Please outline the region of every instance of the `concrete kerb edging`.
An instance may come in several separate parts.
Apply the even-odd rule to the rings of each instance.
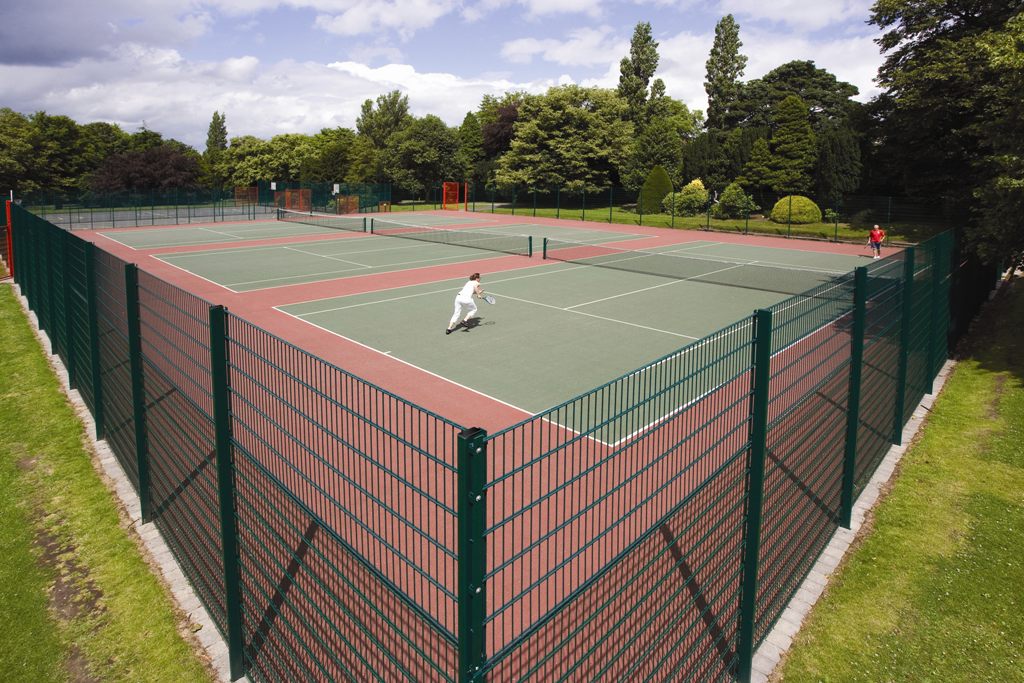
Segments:
[[[866,514],[878,504],[881,490],[893,475],[898,464],[918,433],[938,396],[956,365],[954,360],[946,360],[933,385],[933,393],[925,395],[904,427],[900,446],[892,446],[854,504],[851,529],[839,527],[771,631],[754,654],[751,683],[766,683],[788,650],[814,605],[824,592],[836,569],[847,554],[864,523]],[[989,300],[994,298],[1004,281],[1000,280],[989,296]]]
[[[120,500],[131,527],[135,529],[145,550],[144,558],[153,573],[166,585],[182,615],[183,626],[193,633],[195,641],[192,645],[202,649],[201,656],[210,667],[216,679],[223,683],[231,683],[227,644],[187,579],[154,523],[141,524],[141,503],[129,480],[106,442],[95,440],[95,422],[78,391],[70,388],[68,373],[59,356],[50,354],[51,345],[48,335],[39,328],[37,316],[29,308],[27,301],[16,284],[12,284],[16,295],[52,368],[59,379],[63,391],[74,408],[77,416],[86,428],[86,436],[93,453],[92,463],[97,472],[107,477],[106,486]],[[248,683],[248,678],[244,677],[238,681]]]

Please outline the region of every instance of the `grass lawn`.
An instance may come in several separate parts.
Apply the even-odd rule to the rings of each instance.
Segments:
[[[117,504],[96,473],[82,439],[84,429],[61,390],[10,286],[0,286],[0,453],[0,679],[7,683],[98,681],[210,682],[210,674],[179,632],[179,621],[168,595],[146,565],[134,541],[135,533],[118,514]]]
[[[840,570],[812,612],[773,680],[789,683],[877,682],[1024,681],[1024,554],[1021,550],[1024,527],[1024,278],[1018,277],[1007,291],[987,308],[972,335],[971,344],[934,406],[920,440],[909,449],[889,497],[877,508],[872,530]]]

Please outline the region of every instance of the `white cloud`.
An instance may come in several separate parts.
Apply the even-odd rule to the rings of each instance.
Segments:
[[[398,32],[401,37],[408,38],[417,30],[431,26],[437,19],[451,12],[456,6],[456,0],[395,0],[388,2],[377,0],[359,0],[337,14],[321,13],[316,17],[315,26],[331,34],[344,35],[356,35],[373,32],[382,29],[392,29]]]
[[[857,18],[867,19],[873,3],[869,0],[817,0],[810,2],[803,0],[777,0],[769,3],[762,0],[721,0],[720,6],[722,14],[730,13],[735,14],[743,30],[742,22],[748,19],[757,21],[772,22],[803,30],[816,30],[829,26],[846,23]]]
[[[627,53],[629,48],[628,41],[619,41],[610,36],[612,28],[608,26],[602,26],[596,29],[583,28],[572,31],[568,40],[525,38],[506,42],[502,47],[501,56],[513,63],[530,63],[534,55],[540,54],[543,60],[569,66],[590,65],[603,63]]]

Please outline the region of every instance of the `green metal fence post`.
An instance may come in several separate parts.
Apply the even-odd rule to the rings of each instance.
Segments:
[[[88,316],[93,405],[93,415],[97,440],[104,439],[104,426],[99,338],[97,292],[94,267],[95,247],[93,243],[86,241],[84,253],[86,282],[86,299]]]
[[[888,200],[887,217],[886,230],[887,234],[891,229],[891,209],[892,199],[889,195]]]
[[[560,218],[560,185],[556,190],[556,219]]]
[[[671,195],[671,228],[674,229],[674,224],[675,214],[674,205],[676,193],[673,187]]]
[[[609,224],[613,223],[613,186],[609,186]]]
[[[534,184],[533,191],[533,217],[536,217],[537,201],[537,194],[536,187]]]
[[[794,195],[790,194],[789,199],[789,208],[787,222],[787,237],[791,237],[791,224],[792,206],[793,196]]]
[[[755,312],[754,339],[754,367],[751,409],[750,447],[745,518],[744,549],[738,646],[738,678],[741,683],[749,683],[752,675],[752,663],[755,644],[754,636],[756,617],[758,576],[761,536],[765,466],[767,450],[767,433],[770,373],[772,320],[772,311],[765,309]]]
[[[495,212],[495,187],[493,184],[491,187],[491,213],[494,214]]]
[[[474,681],[484,658],[484,625],[487,595],[484,589],[484,578],[486,574],[486,495],[485,490],[487,469],[486,432],[478,428],[471,428],[458,434],[457,468],[458,516],[458,561],[457,565],[458,607],[458,683]]]
[[[642,186],[639,194],[637,202],[637,206],[639,217],[639,225],[642,226],[643,214],[643,205],[642,203],[643,189]]]
[[[585,208],[586,190],[584,185],[582,192],[582,216],[581,220],[585,222]]]
[[[213,403],[222,558],[230,674],[230,678],[233,682],[244,675],[243,646],[236,524],[236,511],[234,473],[231,439],[230,406],[227,343],[227,322],[226,309],[222,306],[210,306],[209,314],[212,395]]]
[[[139,493],[142,521],[143,525],[152,521],[152,512],[147,442],[145,422],[145,403],[143,381],[139,295],[137,265],[128,263],[124,267],[126,316],[127,322],[134,430],[136,450]]]
[[[904,279],[899,362],[893,436],[891,441],[896,445],[902,445],[902,436],[903,418],[905,410],[907,375],[909,355],[910,337],[912,322],[915,248],[911,246],[904,250]]]
[[[835,197],[835,214],[834,218],[835,222],[835,230],[834,241],[838,243],[838,221],[839,201],[839,197],[837,194]]]
[[[843,474],[841,524],[844,528],[851,529],[856,461],[858,446],[858,436],[860,424],[860,407],[865,331],[867,287],[867,266],[856,268],[855,275],[854,319],[853,336],[851,343],[851,360],[849,402],[846,447]]]
[[[709,193],[708,200],[706,208],[706,231],[710,231],[711,206],[712,201]]]
[[[73,336],[73,318],[71,308],[70,270],[68,262],[68,241],[71,237],[70,232],[62,230],[61,247],[62,279],[62,290],[64,317],[63,323],[65,332],[65,348],[69,386],[77,389]]]
[[[745,235],[749,235],[749,221],[751,197],[753,195],[745,194],[745,202],[746,206],[745,217]]]

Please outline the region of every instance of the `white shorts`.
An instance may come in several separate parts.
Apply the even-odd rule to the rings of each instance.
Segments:
[[[466,319],[470,318],[477,312],[477,307],[472,298],[470,297],[465,298],[457,296],[455,300],[454,308],[454,312],[449,325],[454,325],[459,319],[463,308],[467,309]]]

